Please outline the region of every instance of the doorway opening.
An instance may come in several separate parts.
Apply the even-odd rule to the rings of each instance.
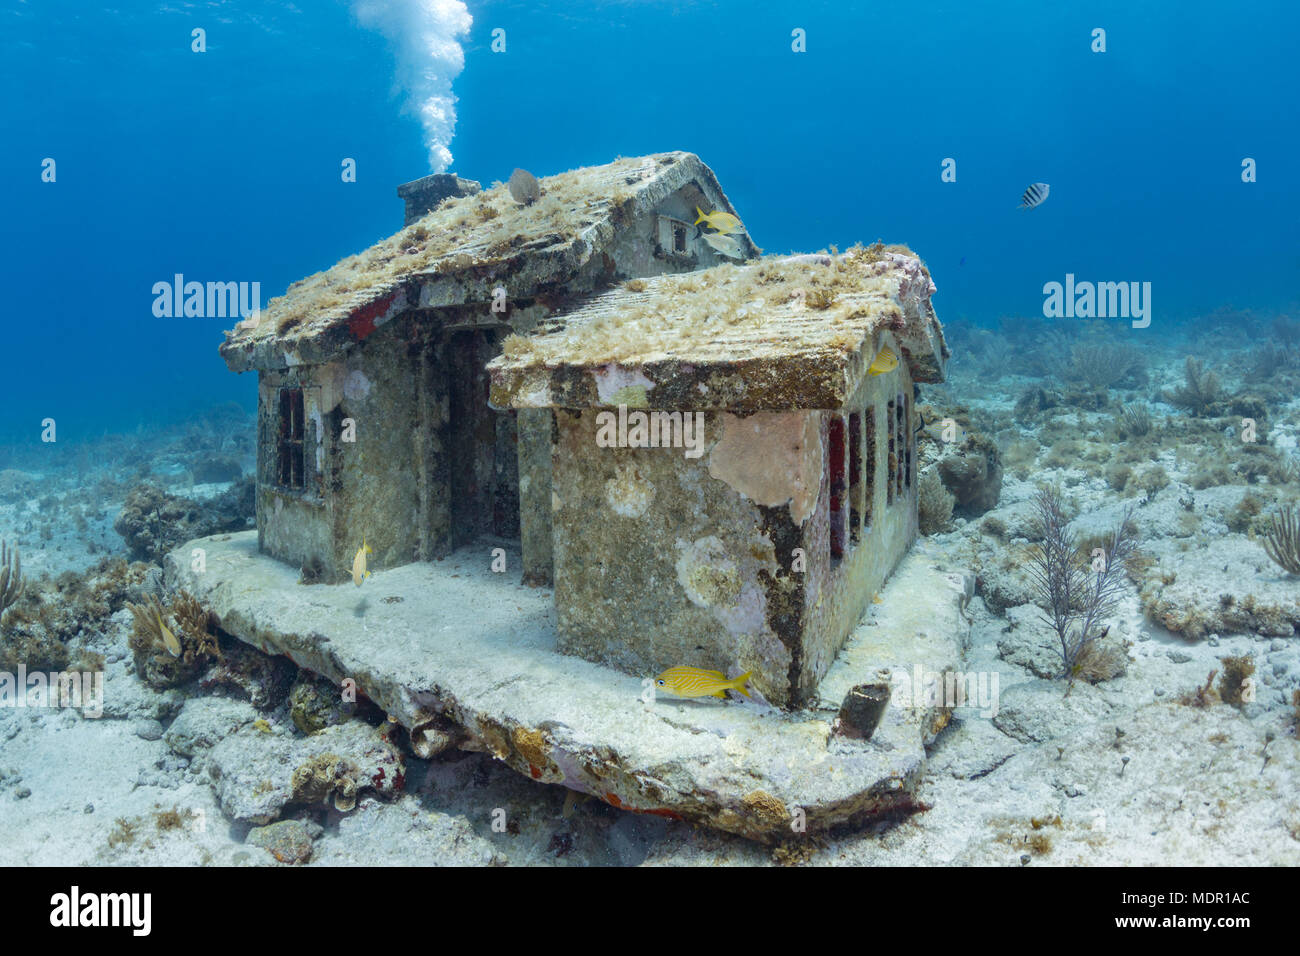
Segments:
[[[444,447],[447,458],[450,500],[451,547],[458,548],[486,537],[519,542],[520,532],[516,412],[494,410],[488,404],[490,381],[485,365],[500,352],[499,342],[509,330],[476,328],[450,330],[445,333],[444,354],[447,358],[448,422]]]

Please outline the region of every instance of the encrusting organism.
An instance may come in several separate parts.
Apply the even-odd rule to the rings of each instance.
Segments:
[[[355,763],[336,754],[324,753],[314,757],[294,770],[291,779],[294,802],[311,805],[325,803],[331,799],[336,810],[345,813],[355,808],[361,772]]]
[[[917,497],[918,501],[918,523],[920,533],[924,535],[936,534],[946,529],[951,521],[955,498],[947,489],[936,469],[930,469],[923,473],[918,483]]]
[[[1217,687],[1222,702],[1238,707],[1245,703],[1253,702],[1254,696],[1253,675],[1255,671],[1255,663],[1249,654],[1223,657],[1221,661],[1223,668]]]

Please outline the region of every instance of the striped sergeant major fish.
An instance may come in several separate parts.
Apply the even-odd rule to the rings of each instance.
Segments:
[[[1033,208],[1045,201],[1048,196],[1050,189],[1049,184],[1043,183],[1033,183],[1027,188],[1022,196],[1022,200],[1019,208]]]

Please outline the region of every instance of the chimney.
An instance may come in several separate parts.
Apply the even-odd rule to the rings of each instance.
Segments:
[[[447,198],[473,195],[481,190],[481,185],[478,181],[460,179],[457,175],[448,173],[437,173],[397,186],[397,194],[405,203],[405,219],[404,226],[409,225],[426,214]]]

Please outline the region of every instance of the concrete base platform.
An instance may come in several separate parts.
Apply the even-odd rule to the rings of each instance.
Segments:
[[[167,583],[190,592],[215,614],[222,629],[270,654],[281,654],[337,683],[348,679],[426,745],[448,739],[435,729],[452,723],[465,732],[459,746],[487,751],[533,779],[594,795],[621,809],[681,819],[769,842],[911,807],[928,743],[949,718],[941,702],[905,701],[897,694],[867,742],[832,733],[837,711],[848,689],[861,683],[892,683],[912,674],[959,671],[969,626],[962,613],[974,585],[968,573],[939,571],[922,544],[904,559],[821,685],[819,703],[809,709],[788,714],[745,702],[644,700],[642,679],[557,653],[552,592],[519,584],[519,555],[510,555],[511,571],[494,575],[486,548],[463,549],[444,561],[378,571],[363,585],[299,585],[299,571],[258,553],[256,532],[197,539],[166,558]],[[191,569],[191,548],[205,549],[206,570]]]

